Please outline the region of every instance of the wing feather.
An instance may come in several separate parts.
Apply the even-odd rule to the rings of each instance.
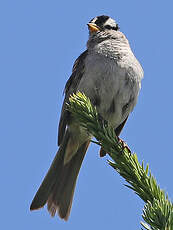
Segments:
[[[76,93],[77,88],[82,77],[84,72],[85,66],[85,59],[87,55],[88,51],[86,50],[77,58],[73,66],[72,73],[65,86],[64,93],[65,91],[65,96],[61,112],[61,114],[58,131],[58,144],[59,146],[62,142],[65,132],[67,124],[70,118],[70,114],[68,110],[67,112],[66,105],[66,103],[68,103],[69,98],[71,94]]]

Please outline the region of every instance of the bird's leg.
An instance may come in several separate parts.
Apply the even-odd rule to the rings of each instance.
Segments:
[[[108,125],[108,121],[106,121],[99,113],[98,115],[99,122],[103,128],[103,126],[107,126]],[[102,157],[106,156],[107,153],[101,146],[100,151],[100,157]]]
[[[106,126],[108,125],[108,121],[103,118],[99,113],[98,115],[98,119],[101,126],[101,127]]]
[[[131,152],[131,151],[126,142],[119,137],[116,138],[118,138],[118,142],[122,147],[122,152],[126,147],[128,151],[130,154]],[[104,119],[103,118],[99,113],[98,115],[100,124],[103,126],[109,125],[108,124],[108,122]],[[104,157],[107,153],[101,146],[100,151],[100,157]]]
[[[121,145],[123,149],[122,149],[123,151],[126,147],[129,152],[130,154],[131,152],[131,151],[126,142],[119,137],[117,137],[118,139],[118,141]]]

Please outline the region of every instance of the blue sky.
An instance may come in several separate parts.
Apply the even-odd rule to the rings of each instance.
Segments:
[[[125,182],[106,162],[107,157],[100,159],[98,155],[98,147],[92,144],[84,161],[78,180],[70,219],[67,223],[57,218],[52,219],[45,208],[39,211],[29,212],[30,203],[36,191],[49,167],[57,149],[57,129],[63,97],[64,86],[71,72],[74,61],[85,48],[88,35],[87,24],[90,19],[98,15],[106,14],[116,19],[121,29],[126,35],[136,56],[140,61],[144,69],[145,77],[142,83],[142,88],[137,106],[131,115],[122,133],[121,137],[126,140],[131,149],[137,153],[140,161],[148,162],[153,173],[161,187],[167,191],[171,200],[173,192],[172,173],[173,152],[172,148],[173,112],[173,80],[172,73],[173,33],[172,26],[173,18],[172,11],[173,5],[172,1],[117,1],[113,0],[109,1],[53,1],[36,0],[24,1],[15,0],[11,1],[7,0],[0,3],[0,76],[1,80],[0,89],[1,106],[0,137],[1,165],[0,169],[1,185],[1,221],[0,226],[4,229],[59,229],[63,230],[72,229],[140,229],[140,225],[143,203],[133,192],[124,186]]]

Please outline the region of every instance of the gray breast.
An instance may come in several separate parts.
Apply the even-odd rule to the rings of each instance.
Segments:
[[[106,54],[102,54],[100,48],[97,54],[96,49],[88,54],[85,60],[85,69],[84,74],[78,86],[78,90],[83,92],[90,98],[92,103],[97,106],[97,109],[99,113],[103,118],[111,123],[113,127],[117,127],[126,119],[129,114],[133,109],[136,103],[140,88],[141,81],[143,74],[142,68],[138,62],[129,48],[127,55],[121,55],[121,59],[115,55],[116,58],[111,58]]]

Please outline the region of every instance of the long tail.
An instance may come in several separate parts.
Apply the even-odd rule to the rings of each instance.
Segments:
[[[50,212],[51,216],[55,216],[56,212],[58,213],[61,218],[67,220],[69,216],[71,208],[76,182],[80,168],[86,152],[89,145],[90,141],[86,141],[78,150],[77,152],[68,163],[64,165],[64,159],[65,151],[69,138],[69,134],[67,132],[63,142],[60,147],[57,153],[47,174],[44,179],[33,200],[30,207],[30,210],[33,210],[41,208],[47,203],[47,207],[49,212]]]

